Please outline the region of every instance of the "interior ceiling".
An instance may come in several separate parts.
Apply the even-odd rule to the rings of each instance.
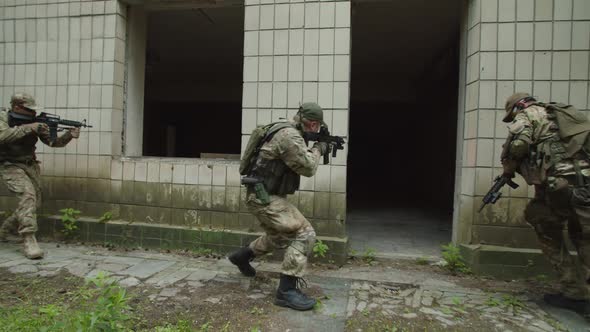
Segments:
[[[411,99],[410,94],[429,71],[432,65],[441,54],[456,45],[459,33],[461,0],[355,0],[352,5],[351,78],[352,98],[369,100],[388,95],[390,91],[396,91],[398,95]],[[165,86],[171,89],[170,83],[179,84],[206,85],[216,81],[218,85],[229,80],[241,82],[243,54],[243,7],[230,6],[212,8],[154,11],[150,12],[148,21],[147,72],[154,86]],[[379,86],[371,86],[370,82],[384,82]],[[241,88],[236,90],[235,97],[239,98]]]
[[[460,12],[461,0],[399,0],[374,2],[362,1],[353,1],[351,30],[352,36],[352,52],[351,56],[352,70],[352,81],[377,78],[390,79],[392,74],[398,81],[413,82],[421,78],[442,52],[453,46],[458,37],[460,25]]]
[[[147,66],[150,74],[163,78],[171,74],[176,82],[180,80],[193,81],[217,80],[215,76],[239,73],[241,77],[243,46],[243,7],[225,7],[221,8],[212,8],[190,9],[179,11],[154,11],[149,13],[148,22]]]

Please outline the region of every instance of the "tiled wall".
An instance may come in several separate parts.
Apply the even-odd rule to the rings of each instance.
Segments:
[[[3,32],[0,36],[0,54],[1,100],[7,102],[14,90],[30,91],[48,111],[73,120],[87,119],[93,128],[83,131],[79,140],[72,142],[67,148],[53,149],[38,145],[38,157],[42,163],[44,198],[42,213],[55,214],[63,207],[76,207],[86,216],[99,216],[110,210],[115,219],[152,224],[165,224],[190,228],[227,229],[249,232],[261,230],[243,205],[244,189],[239,185],[238,162],[212,160],[151,158],[122,156],[126,68],[127,6],[115,0],[96,1],[36,0],[4,0],[0,9]],[[320,2],[280,3],[247,1],[245,9],[243,124],[243,143],[254,126],[294,115],[300,102],[317,100],[325,109],[326,121],[334,135],[347,136],[350,38],[350,2]],[[327,165],[321,165],[315,178],[302,178],[302,190],[289,198],[314,225],[319,235],[345,238],[346,149]],[[0,185],[0,206],[11,206],[17,202]]]
[[[245,17],[243,107],[242,120],[243,147],[247,142],[249,135],[255,126],[294,117],[301,102],[316,101],[324,108],[325,121],[333,135],[348,136],[349,81],[350,65],[350,1],[322,1],[246,0]],[[321,165],[315,177],[302,179],[302,190],[298,193],[300,206],[306,216],[316,218],[334,218],[344,220],[346,181],[346,148],[328,165]],[[338,216],[330,215],[336,208],[343,211]]]
[[[586,0],[470,0],[468,19],[463,154],[461,171],[459,241],[463,243],[485,243],[528,247],[537,245],[532,230],[524,221],[523,212],[528,200],[533,194],[533,187],[528,187],[519,175],[514,179],[521,187],[515,190],[504,190],[504,195],[510,199],[502,198],[494,205],[483,210],[481,214],[477,213],[483,196],[490,187],[494,177],[502,172],[499,158],[507,133],[506,125],[502,122],[505,99],[515,91],[529,92],[543,101],[559,101],[572,104],[581,109],[588,109],[590,105],[589,83],[590,41],[590,2]]]
[[[2,27],[0,35],[0,99],[7,108],[11,94],[15,91],[26,91],[34,95],[38,103],[44,107],[46,112],[57,114],[64,118],[75,120],[86,120],[94,127],[84,131],[79,139],[65,148],[53,149],[38,144],[39,159],[43,162],[44,176],[68,176],[98,178],[109,178],[109,168],[111,156],[121,154],[121,133],[123,102],[123,86],[125,37],[125,9],[114,0],[101,1],[5,0],[0,8],[0,15]]]

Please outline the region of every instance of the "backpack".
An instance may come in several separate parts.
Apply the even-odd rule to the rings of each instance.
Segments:
[[[590,123],[585,114],[580,111],[573,106],[559,103],[550,103],[546,104],[542,103],[537,104],[545,108],[549,117],[555,119],[558,127],[560,140],[565,149],[566,157],[570,158],[578,152],[583,151],[587,156],[590,151],[590,141],[589,137],[590,131]]]
[[[240,162],[240,166],[239,170],[241,175],[249,175],[256,161],[256,159],[263,144],[268,141],[280,130],[289,127],[294,127],[290,122],[278,122],[276,123],[272,123],[267,125],[259,126],[253,130],[247,144],[242,158]]]

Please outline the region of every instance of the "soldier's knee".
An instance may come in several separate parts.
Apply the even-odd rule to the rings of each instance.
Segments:
[[[524,212],[525,220],[530,224],[534,226],[540,224],[544,224],[559,223],[560,218],[557,217],[552,211],[550,207],[546,205],[543,201],[539,200],[532,200],[526,207]]]

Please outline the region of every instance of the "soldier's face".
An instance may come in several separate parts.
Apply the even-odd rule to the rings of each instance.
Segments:
[[[303,121],[303,127],[304,131],[308,132],[312,132],[315,133],[319,132],[321,125],[321,123],[317,121]]]

